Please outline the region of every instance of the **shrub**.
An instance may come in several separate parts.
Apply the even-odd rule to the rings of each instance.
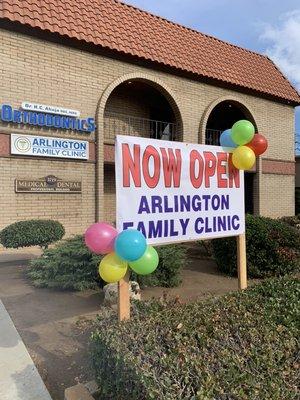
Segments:
[[[258,278],[277,276],[299,270],[300,260],[300,235],[298,231],[281,221],[268,218],[246,215],[246,235],[247,257],[247,267],[249,277]],[[237,272],[236,238],[228,238],[216,239],[212,241],[213,249],[213,254],[219,268],[223,272],[234,276]]]
[[[98,266],[102,256],[98,256],[91,253],[85,245],[82,234],[66,240],[53,247],[55,248],[45,250],[40,258],[31,261],[28,274],[34,285],[40,287],[53,287],[65,289],[83,290],[105,285],[98,274]],[[136,279],[143,285],[172,287],[177,286],[180,282],[180,269],[185,261],[185,249],[177,245],[159,247],[157,248],[160,258],[160,263],[156,273],[143,277],[132,273],[132,279]]]
[[[186,250],[183,246],[177,245],[164,245],[166,246],[155,247],[159,255],[159,265],[156,271],[150,275],[144,276],[139,275],[132,273],[131,279],[137,280],[142,287],[148,286],[177,287],[181,282],[181,277],[180,273],[182,268],[187,261],[186,254]]]
[[[91,288],[96,288],[98,284],[101,284],[98,274],[98,265],[102,256],[97,256],[91,253],[85,245],[82,236],[80,235],[63,241],[54,248],[45,250],[40,258],[31,261],[27,272],[28,276],[36,287],[52,287],[66,289],[83,290]]]
[[[146,400],[150,399],[165,400],[207,400],[211,399],[222,400],[236,399],[245,400],[267,399],[278,400],[297,400],[298,366],[300,287],[300,281],[291,277],[273,279],[246,291],[233,293],[225,296],[183,305],[150,303],[149,309],[143,304],[143,310],[136,314],[130,322],[117,323],[116,319],[99,317],[97,330],[92,334],[91,347],[92,360],[100,390],[100,398],[104,400]]]
[[[51,220],[27,220],[14,223],[3,229],[0,233],[0,243],[7,248],[14,248],[35,246],[46,247],[50,244],[55,242],[61,240],[65,233],[64,227],[60,222]]]
[[[298,214],[294,216],[284,217],[281,218],[281,221],[286,223],[291,226],[299,230],[300,230],[300,214]]]

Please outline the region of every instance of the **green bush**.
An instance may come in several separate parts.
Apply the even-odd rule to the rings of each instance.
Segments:
[[[298,231],[292,227],[281,221],[268,218],[246,215],[246,236],[247,262],[248,276],[254,278],[260,278],[281,275],[299,270],[300,262],[300,235]],[[231,237],[229,238],[216,239],[212,241],[213,251],[213,255],[221,272],[236,276],[237,270],[236,239]]]
[[[282,217],[280,220],[297,229],[300,230],[300,214],[296,214],[298,215],[286,217]]]
[[[96,377],[100,390],[100,398],[104,400],[148,400],[152,399],[163,400],[239,400],[298,400],[297,386],[299,375],[298,365],[299,361],[300,281],[291,277],[273,279],[246,291],[233,293],[225,296],[183,305],[151,303],[148,310],[144,303],[141,310],[128,322],[118,323],[116,319],[99,317],[97,328],[91,338],[91,354]]]
[[[55,246],[54,248],[45,250],[40,258],[31,261],[28,274],[34,285],[40,287],[55,287],[65,289],[84,290],[90,288],[94,288],[98,285],[102,286],[105,284],[98,275],[98,266],[102,256],[98,256],[91,253],[85,245],[82,234],[63,241]],[[148,276],[137,276],[133,272],[131,279],[137,279],[142,286],[158,286],[171,287],[178,286],[180,282],[180,270],[185,262],[185,249],[177,245],[170,245],[157,248],[160,258],[159,266],[156,272]]]
[[[153,273],[149,275],[145,276],[138,275],[132,272],[131,279],[139,282],[142,287],[148,286],[177,287],[181,282],[181,276],[180,274],[183,267],[187,263],[186,250],[183,246],[177,245],[167,245],[165,246],[155,247],[159,255],[159,264],[157,270]]]
[[[28,276],[36,287],[52,287],[65,289],[84,290],[90,288],[96,288],[98,284],[101,284],[98,272],[98,267],[101,257],[91,253],[85,245],[82,236],[80,235],[63,241],[51,249],[45,250],[40,258],[31,261],[27,272]]]
[[[55,242],[61,240],[65,233],[64,227],[60,222],[51,220],[27,220],[25,221],[20,221],[12,224],[3,229],[0,233],[0,243],[7,248],[15,248],[35,246],[46,247],[50,244]]]

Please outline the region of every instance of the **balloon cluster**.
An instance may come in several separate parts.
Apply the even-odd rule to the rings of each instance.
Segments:
[[[108,283],[114,283],[119,281],[127,274],[128,266],[136,273],[142,275],[146,275],[155,271],[159,262],[159,257],[157,252],[152,246],[148,246],[145,238],[142,233],[134,229],[125,230],[120,233],[112,226],[103,222],[92,224],[85,232],[85,245],[94,253],[101,255],[105,255],[99,265],[99,273],[101,278]]]
[[[221,146],[231,149],[228,151],[232,153],[232,162],[235,167],[240,170],[244,170],[251,169],[255,163],[256,157],[262,154],[267,150],[268,144],[267,139],[262,135],[258,133],[255,133],[255,129],[252,123],[246,120],[240,120],[233,125],[231,129],[227,129],[221,134],[220,141]]]

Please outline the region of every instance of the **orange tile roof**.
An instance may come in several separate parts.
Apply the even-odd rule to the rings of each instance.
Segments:
[[[212,79],[270,96],[275,99],[291,102],[293,104],[300,104],[300,96],[271,60],[265,56],[241,48],[174,23],[116,0],[0,0],[0,19],[6,19],[62,35],[143,59],[198,76]]]

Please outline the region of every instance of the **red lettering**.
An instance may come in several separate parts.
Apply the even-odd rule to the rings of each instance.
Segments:
[[[232,155],[230,152],[228,162],[229,181],[229,188],[233,188],[233,181],[234,183],[236,188],[239,188],[240,186],[240,171],[236,168],[235,167],[232,162]]]
[[[203,152],[203,153],[205,160],[205,187],[208,188],[210,187],[210,178],[214,176],[215,175],[216,167],[216,158],[214,154],[210,152]]]
[[[198,151],[194,150],[192,150],[190,154],[190,179],[192,184],[194,188],[199,188],[202,184],[203,178],[204,162],[202,157]],[[196,177],[196,162],[199,170],[197,175]]]
[[[145,150],[143,155],[142,166],[145,182],[149,188],[155,188],[157,185],[159,181],[160,175],[160,157],[158,151],[152,146],[147,146]],[[153,173],[152,177],[150,174],[149,167],[150,158],[152,157],[153,159]]]
[[[135,187],[141,187],[140,161],[140,145],[134,145],[133,152],[133,158],[128,144],[122,144],[122,149],[123,171],[123,187],[130,187],[130,175],[134,182]]]
[[[222,177],[222,175],[226,174],[226,167],[227,157],[228,159],[227,153],[223,152],[218,152],[217,155],[217,180],[218,188],[227,188],[228,186],[227,182],[227,178]]]
[[[174,150],[169,148],[167,153],[166,149],[162,148],[160,148],[162,156],[165,187],[171,187],[173,182],[174,187],[180,187],[181,172],[182,160],[181,153],[180,149],[175,149],[176,159],[173,151]]]

